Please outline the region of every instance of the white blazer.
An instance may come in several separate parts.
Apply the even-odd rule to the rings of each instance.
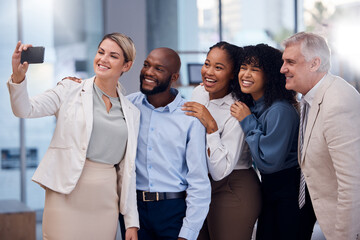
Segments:
[[[7,84],[9,90],[12,110],[15,116],[23,118],[34,118],[55,115],[57,120],[56,127],[51,141],[49,147],[34,174],[32,180],[37,183],[59,193],[68,194],[75,188],[83,169],[86,158],[86,154],[92,130],[93,122],[93,91],[94,77],[83,81],[79,84],[70,80],[63,80],[54,88],[34,97],[29,98],[26,86],[27,82],[26,78],[21,84],[12,83],[10,78]],[[128,138],[126,152],[117,169],[118,177],[118,192],[120,200],[120,212],[124,215],[125,227],[139,227],[139,223],[137,207],[136,193],[135,161],[137,145],[137,139],[139,128],[140,112],[121,92],[120,85],[118,85],[117,90],[122,106],[128,130]]]
[[[360,96],[357,91],[342,79],[331,74],[327,74],[317,91],[310,109],[304,139],[303,153],[300,163],[301,168],[304,174],[316,216],[320,226],[327,240],[353,240],[360,239]]]

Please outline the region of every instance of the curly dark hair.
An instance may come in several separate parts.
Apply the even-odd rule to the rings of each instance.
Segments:
[[[285,88],[286,80],[285,75],[279,72],[283,63],[281,51],[266,44],[260,44],[256,45],[245,46],[243,53],[242,64],[246,64],[255,66],[259,67],[263,71],[265,78],[265,89],[264,93],[265,105],[268,107],[272,105],[275,100],[285,100],[294,105],[295,106],[297,105],[296,96],[296,92]],[[244,93],[242,93],[238,82],[234,89],[235,96],[241,101],[244,97]],[[249,104],[245,102],[250,107],[253,103]]]
[[[233,76],[229,83],[229,92],[233,92],[235,87],[238,82],[238,75],[240,68],[242,56],[243,48],[240,47],[229,43],[225,41],[220,41],[214,45],[209,48],[209,50],[208,55],[212,49],[217,48],[224,50],[226,52],[229,59],[232,63],[233,64],[232,73]]]

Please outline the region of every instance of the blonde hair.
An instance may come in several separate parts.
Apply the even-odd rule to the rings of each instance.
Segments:
[[[106,39],[108,39],[112,40],[117,43],[118,46],[122,49],[125,61],[125,62],[129,62],[130,61],[134,62],[136,55],[136,51],[135,46],[131,38],[123,34],[115,32],[115,33],[106,34],[101,41],[98,46],[99,47],[102,42]]]
[[[299,43],[301,44],[300,46],[301,52],[305,58],[306,62],[316,57],[319,57],[321,61],[318,71],[323,72],[328,72],[331,66],[330,62],[331,58],[331,52],[326,40],[322,36],[312,33],[300,32],[295,34],[282,42],[285,47]]]

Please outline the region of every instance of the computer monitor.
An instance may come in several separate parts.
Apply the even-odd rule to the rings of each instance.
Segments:
[[[187,66],[188,73],[189,85],[197,85],[202,82],[201,71],[201,67],[202,69],[203,64],[199,63],[188,63]]]
[[[86,72],[87,70],[87,60],[75,60],[75,71],[78,72]]]

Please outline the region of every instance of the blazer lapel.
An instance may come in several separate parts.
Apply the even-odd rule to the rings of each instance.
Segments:
[[[305,154],[302,154],[300,163],[303,163],[305,159],[304,160],[305,155],[314,126],[318,116],[321,109],[321,105],[323,101],[324,95],[328,87],[330,86],[334,79],[330,73],[329,72],[319,87],[316,94],[315,95],[312,105],[308,114],[308,118],[306,126],[305,135],[304,133],[303,153]]]
[[[86,125],[86,129],[87,145],[89,142],[93,125],[93,92],[94,76],[93,78],[85,80],[84,79],[84,83],[83,87],[81,91],[81,97],[84,110],[85,119]]]
[[[135,157],[137,143],[136,145],[137,139],[137,132],[135,128],[137,119],[134,116],[134,112],[138,111],[136,110],[138,109],[133,109],[134,106],[130,103],[128,99],[121,93],[121,90],[120,83],[117,87],[117,91],[120,98],[122,108],[128,130],[128,139],[126,147],[126,154],[125,161],[127,161],[125,165],[129,164],[127,170],[125,171],[132,171],[132,170],[134,166],[134,162],[128,162],[127,160],[134,159]]]
[[[117,87],[117,91],[119,96],[120,96],[121,105],[123,110],[123,112],[128,129],[132,127],[131,122],[132,124],[133,119],[131,118],[133,117],[131,113],[131,107],[128,103],[126,98],[121,92],[121,90],[120,83]]]

